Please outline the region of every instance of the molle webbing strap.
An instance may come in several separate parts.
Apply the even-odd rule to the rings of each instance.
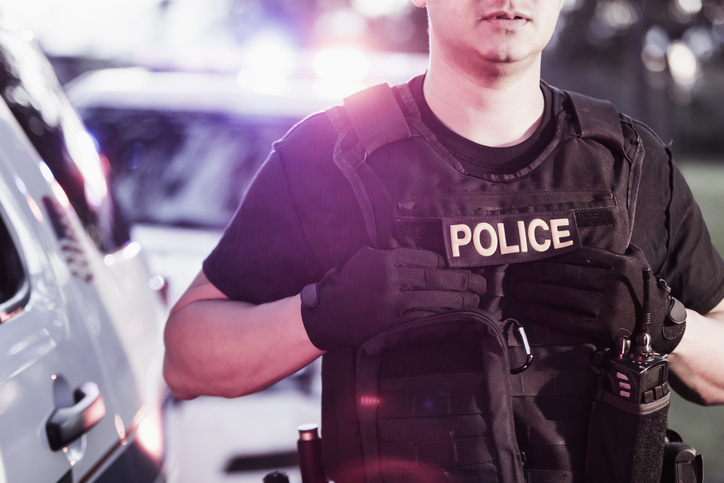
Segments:
[[[624,141],[624,137],[618,113],[615,107],[610,102],[596,99],[573,92],[567,92],[573,104],[579,124],[580,132],[581,137],[586,138],[593,139],[603,144],[612,150],[621,153],[623,152]]]
[[[359,140],[367,155],[373,152],[380,147],[393,142],[411,137],[410,131],[401,109],[393,94],[390,86],[386,84],[379,84],[345,98],[344,106]]]
[[[629,182],[628,202],[629,222],[631,229],[629,235],[629,244],[631,237],[635,220],[636,210],[643,163],[645,156],[645,149],[640,137],[636,131],[632,119],[626,115],[622,115],[624,122],[630,126],[635,133],[637,141],[634,147],[631,151],[631,164]]]
[[[586,431],[590,417],[590,410],[596,386],[596,377],[587,364],[595,349],[591,344],[570,341],[565,343],[552,331],[531,330],[528,337],[535,342],[531,349],[534,355],[534,362],[525,372],[511,376],[511,392],[516,416],[516,437],[521,450],[526,456],[526,483],[542,483],[583,481],[586,441]],[[517,355],[511,358],[511,365],[520,359]]]
[[[413,445],[405,441],[385,442],[380,443],[380,450],[385,454],[393,454],[401,460],[408,461],[424,460],[427,464],[443,468],[462,464],[469,465],[494,463],[494,456],[489,449],[487,440],[483,438],[472,438],[463,440],[422,441]],[[385,465],[384,461],[380,464]]]
[[[547,371],[538,371],[530,370],[523,373],[512,378],[511,384],[513,396],[525,396],[558,395],[568,396],[577,395],[591,395],[594,389],[593,378],[590,370],[570,371],[564,371],[551,369]]]
[[[495,481],[524,483],[523,469],[516,442],[509,379],[510,368],[507,345],[495,319],[484,311],[460,311],[435,315],[399,326],[372,338],[360,347],[357,357],[356,372],[358,411],[368,482],[403,481],[388,472],[390,464],[411,463],[414,467],[430,465],[444,468],[459,482]]]

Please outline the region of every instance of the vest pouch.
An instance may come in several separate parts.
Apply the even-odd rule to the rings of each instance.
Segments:
[[[638,404],[624,400],[605,390],[601,390],[593,406],[588,444],[586,470],[586,483],[660,483],[670,403],[670,393],[650,403]]]
[[[694,448],[683,442],[682,437],[675,431],[670,428],[667,432],[667,438],[665,446],[663,468],[661,483],[703,483],[704,479],[704,469],[703,456],[697,452]]]
[[[392,482],[398,483],[481,482],[523,482],[523,468],[515,434],[510,383],[510,366],[506,341],[497,322],[489,313],[478,310],[466,310],[435,315],[405,324],[375,336],[360,347],[356,360],[357,407],[360,424],[366,476],[369,483]]]

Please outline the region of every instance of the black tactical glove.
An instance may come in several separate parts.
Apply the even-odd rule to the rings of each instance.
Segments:
[[[631,246],[624,256],[601,249],[585,248],[570,253],[536,262],[520,264],[510,267],[514,283],[513,293],[515,297],[526,304],[526,313],[532,321],[560,331],[591,337],[603,343],[611,343],[615,337],[629,337],[641,329],[641,319],[644,287],[643,269],[649,265],[640,249]],[[671,353],[684,335],[686,312],[683,304],[670,295],[670,289],[663,280],[654,281],[653,276],[649,283],[651,321],[647,330],[652,339],[652,347],[658,353]]]
[[[486,292],[486,282],[484,277],[466,270],[453,270],[445,268],[444,259],[434,252],[408,248],[381,250],[365,247],[355,254],[342,268],[329,271],[319,283],[306,286],[302,292],[302,316],[305,328],[312,343],[319,349],[326,350],[340,346],[357,346],[378,333],[406,322],[429,315],[453,309],[478,308],[481,294]]]

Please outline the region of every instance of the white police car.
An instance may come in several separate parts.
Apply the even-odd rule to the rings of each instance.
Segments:
[[[155,72],[140,68],[93,71],[66,86],[69,99],[80,112],[90,133],[95,137],[112,172],[111,181],[118,204],[128,218],[133,239],[142,245],[152,273],[161,275],[166,282],[169,305],[174,303],[201,269],[201,263],[217,243],[251,179],[268,154],[272,143],[303,117],[336,101],[316,96],[296,85],[299,90],[282,94],[262,93],[241,86],[236,75],[180,72]],[[320,388],[319,367],[315,364],[264,392],[235,400],[205,397],[171,406],[167,412],[169,439],[169,480],[184,482],[245,481],[259,483],[266,472],[284,467],[295,482],[296,441],[298,424],[320,420]]]
[[[307,115],[331,105],[334,101],[316,96],[298,86],[296,90],[282,93],[263,93],[241,86],[235,74],[152,71],[141,68],[121,68],[96,71],[82,76],[66,86],[68,97],[80,113],[89,131],[97,141],[110,166],[112,183],[119,207],[129,219],[134,237],[147,251],[150,268],[168,281],[169,304],[174,304],[201,268],[201,262],[216,244],[225,226],[232,216],[248,184],[268,154],[274,141],[282,137],[292,125]]]
[[[121,220],[115,215],[102,168],[82,124],[64,97],[48,62],[24,34],[0,26],[0,242],[0,482],[104,482],[149,483],[163,481],[163,429],[161,423],[161,402],[165,393],[161,377],[163,308],[159,295],[148,286],[148,273],[137,243],[128,240]]]
[[[155,71],[141,67],[104,69],[84,74],[65,85],[70,102],[76,107],[110,164],[113,184],[119,206],[133,224],[131,232],[149,254],[150,267],[169,281],[169,303],[175,303],[201,268],[201,262],[216,244],[252,178],[270,151],[272,143],[281,138],[288,129],[304,117],[341,102],[341,97],[365,86],[383,81],[400,82],[424,70],[428,58],[423,55],[399,54],[376,54],[368,59],[360,52],[331,49],[318,52],[311,63],[325,76],[290,79],[263,71],[270,63],[277,67],[273,52],[251,56],[263,61],[260,65],[252,64],[238,72]],[[370,67],[366,79],[345,78],[344,74],[357,70],[369,61]],[[292,58],[304,59],[312,53],[298,52],[288,54]]]

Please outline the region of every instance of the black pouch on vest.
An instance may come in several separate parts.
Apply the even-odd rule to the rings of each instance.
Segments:
[[[670,393],[650,403],[638,404],[624,400],[605,390],[601,390],[593,406],[587,452],[586,483],[659,483],[661,476],[670,402]]]
[[[694,448],[683,442],[682,437],[674,430],[668,428],[664,455],[664,459],[661,483],[703,483],[704,479],[704,471],[703,456],[697,452]]]
[[[388,482],[402,483],[475,482],[523,483],[523,468],[515,434],[510,384],[510,367],[506,341],[497,322],[485,311],[471,310],[440,314],[402,325],[378,335],[361,346],[356,359],[357,400],[367,481],[371,483]]]

